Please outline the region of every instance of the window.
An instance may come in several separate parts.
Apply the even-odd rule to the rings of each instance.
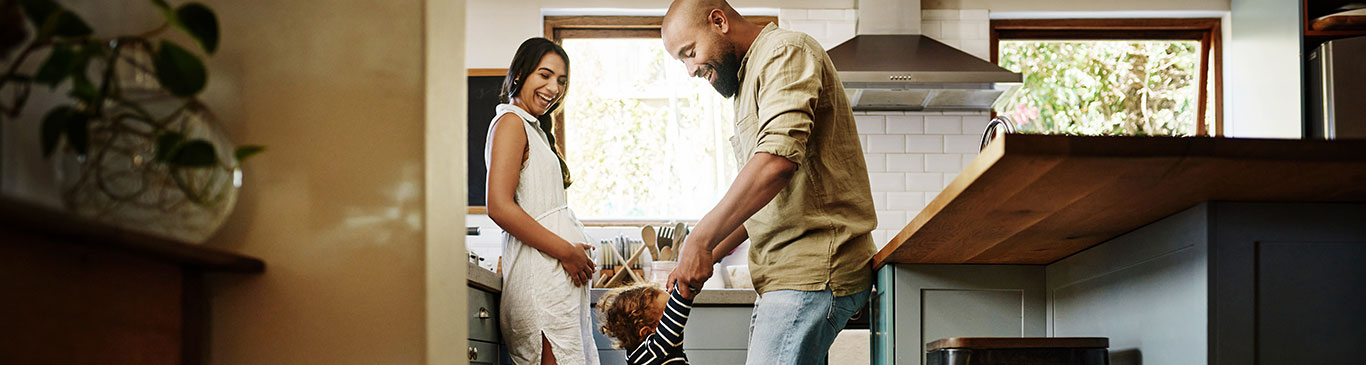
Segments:
[[[1059,20],[992,20],[992,62],[1024,75],[1024,83],[1016,93],[997,106],[995,113],[1009,117],[1023,132],[1105,135],[1222,135],[1221,71],[1215,66],[1220,58],[1219,19],[1063,19]]]
[[[583,220],[638,221],[672,219],[700,219],[725,193],[738,170],[729,142],[733,125],[733,103],[722,97],[704,80],[689,77],[684,67],[664,50],[659,33],[660,17],[546,17],[546,36],[562,44],[570,58],[570,88],[557,116],[557,134],[575,181],[568,191],[570,204]],[[770,17],[750,20],[767,22],[777,20]]]

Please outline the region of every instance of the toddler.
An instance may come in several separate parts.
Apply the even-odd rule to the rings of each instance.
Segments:
[[[598,304],[603,323],[600,329],[605,334],[615,339],[614,346],[628,351],[626,361],[633,365],[676,364],[688,364],[682,348],[683,332],[692,304],[692,295],[684,296],[676,290],[668,294],[658,287],[650,285],[637,285],[613,290],[601,297]]]

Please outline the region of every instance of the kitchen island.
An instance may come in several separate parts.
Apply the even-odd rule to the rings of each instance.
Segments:
[[[1366,317],[1358,309],[1366,306],[1366,266],[1358,265],[1366,256],[1366,141],[1324,141],[1146,137],[1104,137],[1009,135],[990,144],[957,178],[877,254],[878,286],[874,297],[873,342],[874,363],[922,364],[924,343],[953,336],[1109,337],[1112,363],[1350,363],[1352,344],[1366,343]]]

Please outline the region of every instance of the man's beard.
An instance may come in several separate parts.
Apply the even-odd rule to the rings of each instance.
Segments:
[[[716,80],[710,84],[724,97],[730,98],[737,94],[740,83],[738,77],[738,73],[740,66],[740,60],[734,49],[734,45],[730,45],[728,52],[723,53],[719,64],[711,61],[708,65],[712,68],[716,75]]]

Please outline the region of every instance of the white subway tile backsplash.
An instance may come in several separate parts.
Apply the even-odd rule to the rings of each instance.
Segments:
[[[962,134],[961,125],[962,118],[958,116],[927,116],[925,119],[925,134]]]
[[[899,135],[868,135],[868,144],[868,152],[892,153],[897,152],[905,152],[906,148],[907,140]]]
[[[944,148],[942,136],[936,135],[906,135],[904,142],[905,147],[904,152],[923,153],[942,153]]]
[[[808,14],[809,14],[807,9],[780,9],[779,15],[779,19],[784,21],[797,20],[804,20],[808,19]]]
[[[922,12],[922,20],[928,19],[939,20],[951,19],[956,20],[961,18],[961,11],[954,9],[924,9]]]
[[[809,9],[807,12],[808,19],[817,20],[845,20],[845,10],[841,9]]]
[[[967,20],[981,20],[985,21],[989,20],[989,11],[985,9],[959,9],[960,19]]]
[[[948,135],[944,137],[945,139],[944,153],[974,153],[979,150],[980,142],[980,136],[974,135]]]
[[[990,50],[989,43],[984,40],[969,40],[964,42],[962,50],[982,60],[989,60],[990,54]]]
[[[885,210],[881,211],[875,211],[878,218],[878,228],[889,229],[895,227],[904,227],[908,222],[905,211],[895,210]]]
[[[872,192],[899,192],[906,191],[907,186],[902,183],[906,175],[902,173],[870,173],[870,183]]]
[[[964,20],[959,23],[959,32],[962,39],[988,39],[989,25],[988,21],[982,20]]]
[[[923,193],[917,192],[893,192],[887,194],[887,209],[906,210],[918,210],[924,207]]]
[[[924,116],[902,115],[904,116],[886,116],[886,127],[885,129],[887,134],[920,134],[924,133]]]
[[[925,156],[925,170],[929,172],[936,172],[955,173],[961,170],[961,156],[957,154],[929,154]]]
[[[942,38],[943,21],[937,20],[922,20],[921,27],[922,34],[936,40]]]
[[[962,133],[967,134],[983,134],[990,118],[986,115],[975,115],[973,116],[962,116]]]
[[[827,50],[854,37],[857,29],[855,20],[844,20],[842,21],[832,21],[827,24],[827,38],[821,43]]]
[[[945,186],[942,181],[944,174],[938,173],[907,173],[905,191],[916,192],[939,192]]]
[[[954,40],[963,39],[967,37],[963,32],[962,21],[954,20],[947,21],[943,21],[941,26],[942,28],[941,33],[942,41]]]
[[[870,233],[870,237],[871,236],[877,249],[881,250],[888,242],[885,230],[875,230]]]
[[[887,154],[885,157],[886,164],[885,171],[898,172],[924,172],[924,159],[922,154]]]
[[[869,151],[869,147],[867,135],[860,135],[859,137],[861,146],[863,151],[863,152],[868,153]]]
[[[886,154],[865,154],[864,157],[868,172],[881,172],[886,171],[887,164],[886,163]]]
[[[880,134],[884,134],[886,116],[858,115],[855,118],[858,133],[867,135]]]
[[[946,187],[951,184],[953,180],[957,178],[958,173],[947,173],[945,174],[944,175],[943,182],[943,186]]]
[[[887,192],[872,192],[871,194],[875,205],[875,209],[887,209]]]
[[[827,21],[809,20],[794,20],[789,22],[789,30],[801,32],[818,39],[827,37],[827,29],[826,25]]]
[[[926,205],[928,206],[929,204],[933,202],[934,199],[938,197],[938,195],[942,192],[942,188],[940,191],[928,192],[924,192],[925,196]]]

